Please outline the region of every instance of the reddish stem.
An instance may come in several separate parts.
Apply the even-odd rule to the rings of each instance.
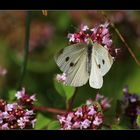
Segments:
[[[54,108],[45,107],[41,106],[41,107],[34,106],[33,109],[40,111],[47,111],[53,113],[59,114],[63,114],[67,112],[64,110],[62,110]]]

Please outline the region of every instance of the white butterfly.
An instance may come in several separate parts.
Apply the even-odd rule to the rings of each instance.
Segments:
[[[69,46],[63,49],[55,56],[55,60],[57,64],[62,72],[66,73],[67,77],[65,82],[66,84],[67,85],[77,87],[81,86],[87,83],[87,82],[89,78],[89,83],[92,88],[94,88],[98,89],[102,87],[103,83],[103,76],[108,72],[111,67],[113,63],[113,57],[109,54],[108,50],[99,44],[98,43],[94,43],[91,41],[90,40],[88,44],[83,43],[79,43],[72,45]]]

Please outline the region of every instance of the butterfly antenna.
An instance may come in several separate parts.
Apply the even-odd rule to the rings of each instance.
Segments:
[[[114,29],[117,34],[121,40],[127,48],[129,52],[137,64],[140,66],[140,63],[131,49],[124,39],[120,32],[119,31],[112,22],[111,25]]]
[[[111,26],[115,31],[122,42],[124,43],[125,47],[126,47],[133,58],[138,66],[140,66],[140,64],[139,60],[138,60],[133,52],[129,46],[126,42],[124,38],[121,34],[119,30],[115,27],[114,23],[109,20],[111,19],[108,19],[108,18],[104,11],[99,12],[102,14],[107,21],[109,21],[109,22]]]

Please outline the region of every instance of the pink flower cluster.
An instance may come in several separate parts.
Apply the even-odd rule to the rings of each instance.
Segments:
[[[25,88],[21,88],[23,89],[21,91],[17,91],[16,95],[15,95],[22,105],[25,105],[23,104],[28,105],[32,105],[35,100],[36,102],[36,98],[35,95],[30,96],[26,93]]]
[[[109,107],[110,107],[110,105],[107,98],[98,94],[96,97],[96,99],[94,100],[91,99],[87,100],[86,104],[82,106],[77,108],[75,111],[67,112],[66,114],[62,115],[58,115],[57,117],[60,123],[62,131],[63,130],[80,129],[93,129],[95,130],[101,128],[102,125],[104,120],[104,116],[103,111]],[[100,99],[101,103],[101,104],[98,102]]]
[[[111,107],[111,103],[110,105],[111,100],[110,100],[106,97],[102,95],[99,94],[99,92],[96,96],[95,101],[99,102],[103,110],[105,110]]]
[[[1,99],[0,100],[0,130],[17,129],[29,129],[34,128],[35,122],[36,122],[35,115],[34,111],[31,106],[35,100],[35,95],[31,96],[25,94],[25,89],[23,88],[22,90],[17,92],[16,94],[17,100],[17,102],[12,103],[8,103],[5,101]]]
[[[79,42],[86,43],[87,43],[87,42],[89,38],[94,42],[96,42],[100,44],[108,50],[113,57],[117,56],[116,55],[115,53],[116,53],[114,48],[112,44],[112,41],[110,33],[108,28],[109,24],[107,21],[106,23],[102,24],[99,25],[94,27],[95,28],[90,29],[87,25],[83,26],[79,32],[71,34],[71,33],[68,34],[69,42],[74,44],[77,43],[81,43]]]

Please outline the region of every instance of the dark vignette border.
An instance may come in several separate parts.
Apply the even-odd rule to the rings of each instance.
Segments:
[[[6,140],[7,138],[9,139],[13,139],[17,138],[18,140],[22,138],[25,139],[35,139],[33,140],[40,139],[57,140],[69,140],[67,139],[74,140],[94,140],[98,140],[102,139],[105,140],[105,139],[109,140],[109,139],[113,140],[117,140],[122,139],[124,140],[128,138],[131,139],[136,139],[140,137],[140,133],[139,130],[111,130],[113,131],[107,130],[82,130],[84,131],[76,130],[64,130],[66,131],[60,130],[47,130],[49,131],[41,130],[33,130],[35,131],[29,130],[2,130],[1,132],[0,130],[0,135],[1,139]]]
[[[100,9],[109,10],[130,10],[128,9],[135,10],[133,9],[137,10],[140,9],[139,2],[139,0],[132,1],[130,0],[1,0],[0,7],[1,10],[39,10],[43,9],[52,10],[85,10],[89,9],[92,10],[102,10]]]
[[[89,10],[87,9],[94,10],[139,10],[140,8],[138,0],[133,1],[121,0],[70,0],[64,0],[66,1],[58,0],[30,0],[1,0],[0,9],[3,10],[40,10],[44,9],[49,10]],[[107,139],[116,140],[123,139],[123,140],[128,138],[133,139],[139,138],[140,134],[139,130],[100,130],[92,131],[94,130],[75,131],[71,130],[69,131],[55,130],[57,131],[51,130],[46,131],[44,130],[8,130],[4,131],[0,131],[0,139],[5,140],[7,140],[7,138],[12,140],[17,138],[18,139],[22,139],[20,138],[27,139],[42,139],[55,140],[53,139],[61,140],[65,140],[69,139],[74,140],[89,140],[87,139],[94,140],[103,139],[103,140]]]

